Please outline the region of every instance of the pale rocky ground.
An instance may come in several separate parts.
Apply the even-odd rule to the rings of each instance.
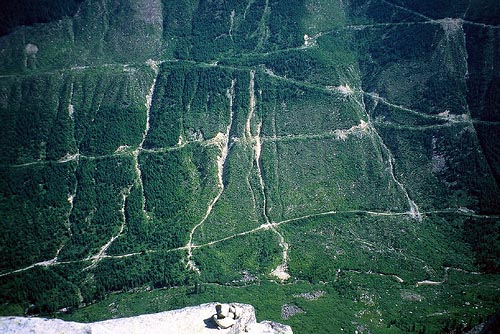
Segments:
[[[225,334],[236,334],[240,333],[257,334],[293,334],[291,327],[277,323],[268,321],[257,323],[253,306],[244,304],[231,304],[238,308],[239,317],[234,325],[227,329],[219,329],[212,319],[216,311],[216,303],[209,303],[193,307],[147,315],[142,315],[134,317],[108,320],[89,324],[73,322],[69,322],[57,319],[14,317],[0,317],[0,332],[6,334],[26,334],[30,333],[51,334],[130,334],[134,333],[169,334],[208,334],[212,333]]]

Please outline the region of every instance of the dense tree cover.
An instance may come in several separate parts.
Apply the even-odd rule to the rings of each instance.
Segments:
[[[233,281],[242,285],[249,283],[242,280],[245,271],[255,276],[260,272],[269,272],[278,265],[282,255],[276,235],[271,232],[265,232],[251,235],[229,241],[223,244],[218,244],[195,251],[196,260],[202,273],[201,280],[205,282],[219,283],[222,284]]]
[[[41,166],[14,168],[2,168],[0,180],[0,218],[2,222],[1,245],[0,249],[2,260],[0,265],[2,270],[13,269],[29,265],[36,262],[48,260],[54,257],[57,249],[61,246],[68,236],[67,228],[69,205],[67,197],[74,187],[76,181],[74,177],[74,164],[68,164],[62,165],[54,163]]]
[[[5,98],[2,108],[1,116],[3,121],[1,125],[3,146],[1,152],[2,162],[8,164],[28,162],[45,159],[48,155],[53,157],[59,149],[53,146],[51,136],[67,136],[67,133],[53,133],[52,131],[56,124],[64,121],[57,118],[59,106],[59,92],[64,86],[64,82],[55,75],[43,75],[37,77],[18,79],[7,79],[1,83]],[[48,142],[52,143],[47,147]]]
[[[2,81],[1,86],[5,96],[5,103],[0,106],[2,122],[0,126],[3,135],[1,139],[4,148],[0,153],[3,164],[27,163],[43,160],[57,161],[69,154],[75,154],[78,150],[85,155],[96,155],[113,153],[117,148],[123,145],[134,147],[138,145],[145,129],[146,114],[144,99],[149,89],[150,70],[143,67],[134,70],[133,74],[125,72],[121,69],[112,69],[106,73],[96,71],[72,74],[50,74],[9,79]]]
[[[376,2],[364,0],[353,0],[351,6],[348,6],[346,10],[348,14],[348,20],[354,23],[359,24],[385,23],[390,22],[408,22],[423,21],[426,19],[403,9],[399,9],[387,2],[383,1],[376,1]]]
[[[498,3],[494,0],[478,1],[480,0],[473,0],[469,9],[467,13],[466,18],[473,21],[482,22],[486,24],[497,25],[499,24],[500,10]]]
[[[500,185],[500,150],[498,149],[499,137],[500,132],[498,128],[500,126],[493,124],[487,124],[483,125],[479,124],[475,126],[478,134],[478,138],[480,141],[482,149],[487,160],[490,168],[496,181],[497,185]]]
[[[296,47],[302,44],[303,36],[300,25],[302,15],[306,10],[304,0],[290,0],[286,1],[282,0],[269,0],[270,11],[273,15],[269,15],[269,42],[277,46],[278,49],[282,49],[286,47]]]
[[[467,100],[472,117],[485,121],[498,122],[500,119],[500,93],[498,63],[500,53],[499,32],[494,30],[482,30],[475,26],[469,26],[464,26],[467,49],[469,74],[467,82]],[[500,184],[500,158],[498,155],[500,142],[496,139],[498,135],[498,124],[476,124],[475,127],[482,149],[496,180],[498,186]],[[478,45],[484,45],[484,47],[474,47]]]
[[[349,2],[264,0],[246,1],[151,1],[145,7],[134,1],[84,1],[77,17],[21,29],[0,39],[0,124],[1,136],[0,202],[2,274],[56,257],[59,263],[49,262],[0,277],[0,313],[49,313],[66,306],[75,307],[117,297],[109,292],[132,290],[130,301],[142,289],[185,286],[164,291],[170,297],[153,299],[158,289],[138,302],[145,309],[157,311],[198,301],[220,300],[219,296],[255,303],[258,310],[278,321],[283,303],[298,305],[308,313],[286,320],[301,332],[331,332],[332,327],[352,332],[362,326],[378,333],[460,331],[480,320],[498,304],[498,225],[494,215],[486,220],[481,214],[498,214],[498,152],[495,141],[498,118],[497,77],[498,32],[494,29],[451,20],[427,22],[412,9],[436,18],[457,17],[465,13],[464,2],[364,1]],[[288,270],[295,284],[276,285],[270,272],[282,262],[283,248],[278,232],[289,246]],[[202,276],[186,269],[186,245],[193,231],[193,258]],[[492,7],[494,2],[472,2],[466,18],[480,21],[478,7]],[[312,289],[327,291],[323,299],[308,301],[294,295]],[[421,208],[423,220],[409,218],[410,198]],[[150,58],[162,62],[157,76],[145,61]],[[147,130],[146,97],[154,87]],[[440,284],[415,286],[419,280],[431,280]],[[494,7],[483,21],[494,24]],[[492,276],[468,274],[479,270],[491,272]],[[270,230],[267,222],[281,223]],[[90,310],[86,320],[96,319]]]
[[[117,239],[115,241],[108,250],[107,254],[124,254],[134,252],[141,252],[147,250],[150,245],[148,242],[150,239],[150,235],[153,231],[151,224],[148,224],[148,217],[146,213],[142,211],[144,198],[144,191],[136,181],[131,189],[130,193],[126,199],[124,208],[126,227],[125,225],[124,234]]]
[[[209,67],[205,68],[193,67],[186,65],[181,66],[164,64],[160,72],[155,88],[152,104],[150,118],[151,128],[144,144],[146,148],[172,147],[178,144],[180,136],[186,140],[192,140],[209,139],[215,137],[218,132],[225,132],[229,119],[230,114],[227,91],[231,86],[230,72]]]
[[[143,154],[140,161],[143,171],[143,178],[145,202],[145,209],[151,220],[146,225],[148,239],[144,241],[149,247],[167,249],[183,246],[187,242],[189,232],[201,218],[208,202],[214,193],[215,183],[215,172],[212,166],[215,158],[212,151],[198,148],[179,151],[175,151],[163,154]]]
[[[118,1],[111,0],[97,1],[85,1],[75,0],[69,1],[45,0],[43,1],[22,1],[14,3],[3,3],[2,7],[6,6],[17,10],[29,3],[30,9],[24,12],[29,13],[33,10],[54,20],[46,24],[38,24],[13,30],[11,34],[0,37],[0,46],[2,53],[0,60],[0,71],[13,74],[24,73],[39,73],[45,71],[67,69],[83,66],[97,66],[114,63],[120,64],[127,63],[142,63],[151,58],[157,58],[163,53],[162,28],[163,21],[160,1],[153,1],[150,6],[142,6],[134,0]],[[70,7],[78,6],[78,14],[71,17],[63,17],[60,12],[51,7],[51,3],[57,6],[66,4]],[[1,12],[7,15],[13,14],[8,10]],[[10,24],[8,19],[0,21]]]
[[[110,260],[104,260],[102,264],[94,271],[95,289],[95,294],[101,298],[109,291],[119,291],[125,289],[130,289],[140,287],[146,284],[154,288],[168,287],[177,286],[185,284],[188,278],[182,260],[182,256],[178,253],[167,253],[161,252],[156,254],[145,254],[136,257],[123,259],[118,261]]]
[[[496,273],[500,272],[500,223],[498,220],[488,219],[484,220],[468,219],[464,221],[465,240],[471,244],[473,249],[476,253],[476,262],[481,268],[483,270],[490,273]],[[484,234],[484,231],[489,231],[489,233]]]
[[[229,51],[231,48],[230,23],[231,9],[226,2],[215,2],[204,0],[199,2],[197,10],[194,13],[193,18],[196,17],[192,22],[192,33],[191,42],[193,46],[191,52],[193,59],[198,60],[214,59],[216,55]]]
[[[67,259],[81,259],[95,254],[113,236],[119,234],[120,226],[124,223],[121,210],[123,206],[123,196],[131,185],[134,179],[132,162],[130,158],[110,158],[99,160],[84,160],[80,161],[76,174],[77,183],[72,212],[69,218],[71,237],[61,252],[60,257]]]
[[[71,101],[73,106],[74,112],[75,136],[80,152],[87,155],[99,155],[112,153],[121,146],[126,145],[132,147],[138,146],[145,130],[146,114],[144,99],[149,89],[148,80],[148,71],[143,69],[139,73],[133,72],[129,73],[118,70],[106,72],[85,72],[76,78],[72,84],[73,94]]]
[[[78,298],[78,286],[72,282],[55,270],[40,267],[36,267],[28,272],[21,274],[16,274],[12,277],[6,278],[0,278],[0,283],[3,288],[0,293],[0,299],[4,303],[21,303],[25,307],[24,311],[29,315],[36,314],[51,314],[60,309],[62,305],[69,307],[77,307],[80,302]]]
[[[432,129],[425,131],[410,131],[381,126],[379,130],[385,142],[393,153],[395,158],[395,170],[409,187],[411,196],[415,197],[422,208],[431,207],[466,207],[483,212],[495,212],[498,207],[498,196],[499,190],[492,175],[488,172],[489,168],[488,163],[482,154],[476,151],[475,147],[479,145],[477,138],[473,133],[464,131],[460,137],[453,138],[450,134],[455,133],[457,129],[444,128]],[[415,164],[422,166],[426,165],[428,168],[414,169]],[[460,129],[464,125],[456,125]]]
[[[276,0],[271,1],[259,0],[247,3],[240,1],[209,1],[205,0],[197,3],[188,1],[172,3],[171,1],[163,1],[164,23],[164,37],[174,45],[167,45],[167,53],[181,59],[208,60],[213,60],[225,55],[232,55],[252,51],[276,50],[299,46],[303,40],[303,34],[301,34],[301,19],[304,14],[304,0],[298,0],[294,1]],[[182,17],[177,16],[179,12],[183,13]]]

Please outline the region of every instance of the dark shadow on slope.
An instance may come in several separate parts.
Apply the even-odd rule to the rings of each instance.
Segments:
[[[65,16],[73,16],[78,10],[79,6],[83,0],[41,0],[37,1],[29,0],[19,0],[15,1],[0,1],[0,37],[9,33],[17,26],[24,25],[32,25],[36,23],[45,23],[59,20]]]

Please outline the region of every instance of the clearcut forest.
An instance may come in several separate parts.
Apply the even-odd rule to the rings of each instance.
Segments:
[[[63,0],[23,1],[0,5],[0,315],[38,315],[80,321],[90,321],[162,311],[210,301],[251,303],[256,307],[258,320],[270,319],[291,325],[295,333],[464,333],[491,317],[500,307],[500,2],[493,0]]]

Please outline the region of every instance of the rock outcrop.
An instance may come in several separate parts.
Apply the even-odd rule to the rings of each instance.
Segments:
[[[210,303],[192,307],[170,311],[127,318],[115,319],[92,323],[86,323],[69,322],[57,319],[14,317],[0,317],[0,332],[6,334],[25,334],[29,333],[52,334],[132,334],[138,333],[165,334],[248,334],[294,334],[289,326],[267,321],[257,323],[253,306],[244,304],[231,304]],[[222,324],[231,324],[223,329],[214,319],[222,316],[231,320]]]

